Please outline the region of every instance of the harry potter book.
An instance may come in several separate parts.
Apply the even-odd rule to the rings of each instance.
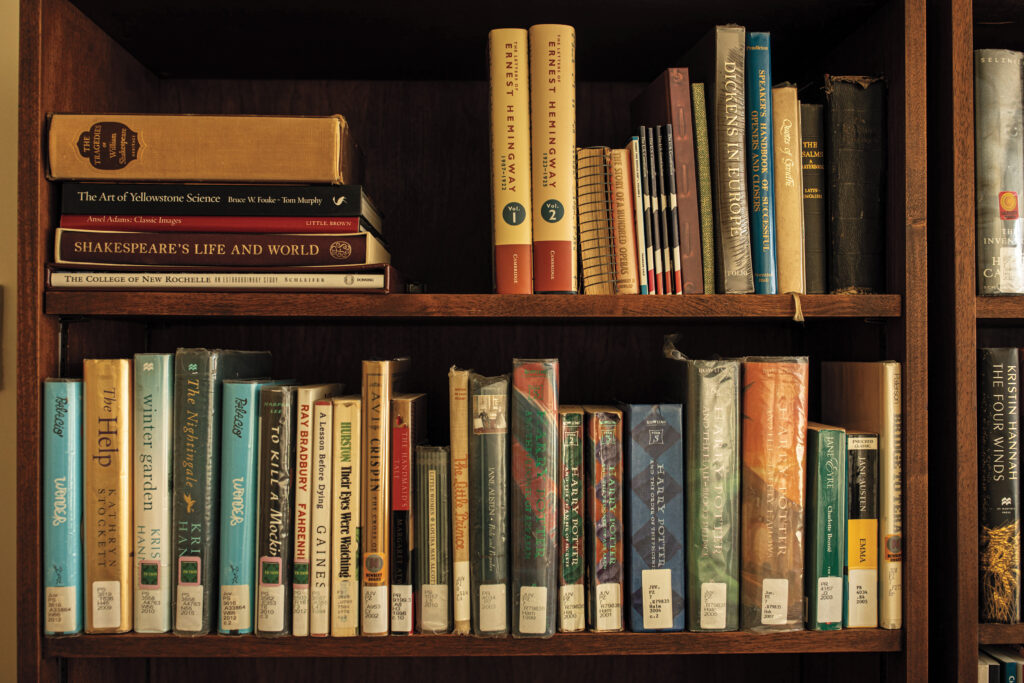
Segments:
[[[587,489],[586,501],[587,611],[588,626],[593,631],[621,631],[624,627],[623,603],[625,575],[623,507],[623,469],[622,412],[616,408],[596,406],[584,406],[585,420],[585,465]]]
[[[578,632],[586,629],[585,590],[586,569],[585,540],[586,515],[585,502],[585,477],[583,456],[584,444],[584,417],[583,408],[579,406],[559,406],[560,447],[559,470],[559,608],[558,631],[563,632]]]

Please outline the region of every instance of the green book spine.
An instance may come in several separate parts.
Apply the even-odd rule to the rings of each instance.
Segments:
[[[843,567],[846,538],[844,516],[846,508],[846,435],[843,429],[811,423],[808,427],[807,500],[805,582],[805,596],[807,608],[807,628],[815,630],[839,630],[842,626],[843,586]]]
[[[576,632],[585,630],[585,554],[584,550],[585,506],[585,481],[583,465],[583,409],[578,406],[561,406],[559,410],[561,448],[559,470],[559,619],[558,631],[563,632]]]
[[[415,458],[415,535],[417,539],[416,557],[416,604],[417,630],[421,633],[448,633],[451,628],[451,561],[450,550],[451,532],[449,482],[449,452],[447,447],[417,446]]]
[[[710,155],[708,136],[705,90],[704,83],[691,83],[696,159],[702,259],[703,269],[704,293],[715,293],[714,226]]]

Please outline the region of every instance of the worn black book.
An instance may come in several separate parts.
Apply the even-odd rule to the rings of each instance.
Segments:
[[[828,189],[830,216],[829,237],[830,241],[828,271],[829,291],[833,293],[879,293],[884,291],[885,283],[886,133],[886,90],[884,81],[879,78],[848,76],[826,76],[825,83],[827,106],[828,141],[827,146]]]
[[[175,581],[174,600],[174,632],[183,635],[202,635],[210,632],[218,602],[214,589],[218,570],[220,451],[221,424],[220,417],[222,383],[224,379],[254,378],[269,375],[271,368],[270,352],[260,352],[183,348],[176,351],[174,375],[173,496],[172,526],[174,533]]]
[[[666,276],[669,265],[666,259],[666,242],[662,225],[661,202],[661,188],[658,183],[659,175],[658,171],[657,150],[655,141],[658,136],[654,127],[641,127],[646,135],[646,160],[645,164],[647,172],[651,207],[651,233],[653,248],[655,268],[656,294],[670,294],[670,286]]]
[[[668,242],[666,252],[669,256],[671,267],[666,273],[666,282],[670,284],[673,294],[683,294],[683,286],[680,247],[680,235],[678,221],[675,168],[673,142],[673,131],[671,123],[658,127],[661,134],[662,145],[659,151],[661,179],[664,189],[662,194],[663,202],[664,227]]]
[[[980,543],[979,578],[980,618],[981,622],[1014,623],[1021,620],[1021,600],[1020,579],[1021,563],[1019,451],[1019,353],[1017,348],[981,348],[978,360],[979,382],[979,501]]]
[[[806,290],[808,294],[822,294],[827,292],[826,261],[828,230],[828,219],[825,188],[826,184],[824,127],[824,106],[819,104],[800,103],[801,116],[803,201],[804,216],[805,260]]]
[[[655,222],[650,161],[651,153],[649,146],[648,128],[640,125],[639,132],[641,178],[643,205],[644,231],[648,264],[648,269],[653,271],[655,287],[648,294],[662,294],[662,274],[658,236],[658,231]]]

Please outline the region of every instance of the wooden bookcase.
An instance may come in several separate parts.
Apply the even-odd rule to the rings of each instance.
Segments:
[[[1024,50],[1024,5],[1006,0],[944,0],[928,3],[929,101],[929,212],[932,228],[929,234],[930,270],[930,424],[932,448],[929,459],[931,490],[931,540],[938,557],[951,559],[932,563],[932,667],[943,680],[965,680],[976,675],[979,644],[1024,644],[1024,624],[979,624],[979,486],[977,349],[995,346],[1024,346],[1024,296],[978,296],[976,274],[974,96],[974,49],[997,48]]]
[[[780,6],[753,0],[663,4],[648,11],[623,0],[558,3],[524,0],[504,14],[469,0],[431,6],[404,0],[338,4],[311,0],[289,3],[200,1],[22,0],[19,176],[18,579],[19,673],[22,680],[229,680],[320,677],[392,680],[428,676],[470,680],[680,678],[696,680],[925,681],[928,677],[928,556],[925,49],[923,0],[795,0]],[[375,639],[276,639],[126,635],[46,639],[41,636],[40,394],[43,377],[79,374],[82,358],[197,346],[271,349],[277,375],[308,381],[334,378],[356,388],[361,358],[409,353],[414,357],[410,385],[429,392],[431,441],[447,444],[447,368],[454,363],[492,375],[509,370],[513,356],[552,356],[561,358],[561,397],[565,402],[664,400],[661,340],[669,332],[684,333],[685,350],[695,356],[800,353],[812,357],[812,406],[818,405],[817,368],[821,360],[898,360],[904,364],[904,625],[902,629],[759,635],[749,633],[561,635],[548,640],[499,640],[422,636]],[[628,104],[635,95],[712,25],[733,21],[774,33],[774,74],[804,82],[827,73],[884,73],[888,82],[888,228],[886,265],[888,294],[872,296],[806,296],[800,301],[806,323],[793,322],[794,300],[786,296],[593,297],[490,295],[486,32],[499,25],[530,25],[546,20],[577,26],[579,143],[621,144],[629,133]],[[57,111],[346,114],[368,158],[367,188],[385,213],[395,262],[409,277],[425,282],[430,294],[378,296],[268,293],[211,294],[46,292],[42,277],[59,211],[59,187],[45,179],[45,114]]]

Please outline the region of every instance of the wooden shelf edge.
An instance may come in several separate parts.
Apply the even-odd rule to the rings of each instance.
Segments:
[[[983,623],[978,625],[978,638],[979,644],[1024,644],[1024,623],[1008,624],[995,624]]]
[[[868,629],[825,632],[805,631],[763,634],[741,632],[721,633],[662,633],[560,634],[548,639],[490,639],[453,636],[420,636],[376,638],[260,638],[253,636],[236,637],[213,635],[191,638],[162,634],[92,635],[43,639],[43,657],[370,657],[536,656],[727,654],[768,653],[895,652],[903,650],[904,636],[902,631]]]
[[[155,292],[76,290],[49,290],[45,296],[45,313],[58,315],[259,317],[276,318],[375,318],[536,319],[792,318],[796,309],[792,295],[705,295],[659,296],[622,295],[610,296],[460,294],[399,294],[383,295],[328,293],[242,292]],[[902,298],[897,294],[874,295],[800,295],[801,308],[804,318],[899,317],[902,313]]]
[[[981,319],[999,320],[1018,319],[1024,320],[1024,296],[976,296],[976,318]]]

